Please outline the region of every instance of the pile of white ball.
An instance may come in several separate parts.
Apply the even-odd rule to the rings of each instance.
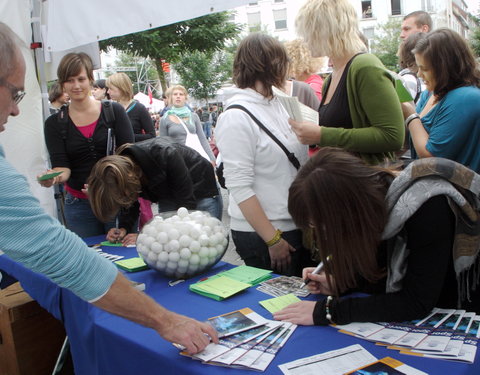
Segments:
[[[136,245],[138,253],[150,267],[164,273],[167,277],[184,278],[199,274],[218,262],[223,255],[228,245],[228,233],[222,222],[203,211],[194,211],[190,213],[182,206],[172,216],[165,218],[160,215],[156,216],[144,226],[138,236]]]

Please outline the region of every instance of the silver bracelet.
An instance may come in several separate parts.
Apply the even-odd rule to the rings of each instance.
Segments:
[[[404,125],[405,123],[405,127],[408,131],[408,127],[412,120],[417,119],[421,120],[419,115],[416,113],[414,113],[410,115],[405,119]]]

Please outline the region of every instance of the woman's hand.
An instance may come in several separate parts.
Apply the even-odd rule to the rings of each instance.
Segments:
[[[123,246],[135,245],[138,235],[137,233],[132,233],[128,234],[123,238],[122,243]]]
[[[321,272],[320,274],[313,274],[314,267],[303,268],[302,276],[304,280],[310,279],[311,280],[306,287],[309,289],[310,293],[315,294],[332,295],[333,293],[328,284],[325,272]]]
[[[294,324],[301,325],[314,325],[313,317],[313,313],[315,306],[316,302],[312,301],[302,301],[290,305],[277,312],[273,314],[274,319],[284,321],[290,322]]]
[[[45,173],[38,175],[37,176],[37,180],[40,185],[44,187],[48,188],[56,184],[58,184],[63,181],[61,181],[61,175],[56,176],[52,178],[45,180],[40,180],[38,179],[47,174],[58,172],[58,171],[50,169],[45,172]]]
[[[285,239],[281,239],[278,243],[268,248],[271,261],[271,268],[282,273],[287,272],[290,266],[291,261],[291,257],[290,253],[297,250],[289,244]]]
[[[122,228],[111,228],[107,234],[106,237],[107,240],[112,243],[119,243],[120,241],[124,242],[122,241],[126,236],[127,232],[126,229]]]
[[[299,141],[303,144],[309,145],[318,144],[321,138],[321,128],[319,125],[312,122],[302,121],[303,122],[296,121],[290,118],[288,121],[292,129],[296,135]]]

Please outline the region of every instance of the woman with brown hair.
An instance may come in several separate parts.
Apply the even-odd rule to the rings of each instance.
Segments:
[[[243,110],[238,108],[227,108],[218,118],[215,135],[224,167],[224,176],[229,192],[229,213],[231,217],[231,231],[236,250],[247,265],[274,270],[280,274],[301,274],[303,260],[307,254],[302,244],[302,235],[294,223],[287,209],[288,188],[296,175],[297,171],[278,144]],[[233,80],[236,86],[227,92],[226,106],[240,105],[249,111],[303,164],[307,158],[307,147],[300,144],[287,121],[288,115],[273,91],[272,87],[282,87],[287,76],[288,60],[284,46],[275,38],[261,34],[251,34],[240,42],[234,59]]]
[[[418,68],[418,75],[426,83],[426,89],[422,94],[415,108],[407,103],[402,104],[405,120],[405,125],[410,134],[412,158],[422,158],[435,156],[447,158],[461,163],[477,172],[480,172],[480,153],[477,148],[480,143],[480,73],[478,65],[470,48],[464,38],[454,31],[446,28],[440,28],[426,35],[417,42],[413,51]]]
[[[311,280],[308,287],[312,293],[329,295],[318,302],[304,301],[292,305],[275,314],[275,318],[305,325],[345,324],[352,322],[400,322],[424,317],[433,307],[462,308],[480,312],[478,281],[479,274],[474,272],[479,263],[478,237],[480,233],[480,213],[479,208],[480,176],[460,164],[439,157],[412,162],[396,179],[390,171],[367,165],[355,156],[336,148],[321,148],[317,155],[310,159],[300,171],[289,192],[289,210],[295,222],[300,228],[313,230],[318,258],[325,264],[321,274],[312,274],[313,268],[304,269],[303,277]],[[368,292],[370,297],[340,297],[351,291]]]
[[[111,222],[105,224],[97,219],[91,209],[88,198],[83,189],[90,171],[95,163],[110,151],[107,146],[115,143],[119,146],[125,143],[133,142],[133,132],[125,110],[117,103],[96,101],[90,94],[93,81],[93,65],[89,56],[84,53],[69,53],[63,57],[59,65],[57,73],[59,83],[70,98],[70,104],[64,107],[55,115],[50,116],[46,121],[44,130],[46,143],[50,156],[53,172],[63,172],[56,177],[38,182],[45,187],[49,187],[55,184],[65,184],[66,195],[65,202],[65,217],[68,228],[82,237],[94,236],[106,233],[115,224]],[[115,142],[108,135],[114,135]]]

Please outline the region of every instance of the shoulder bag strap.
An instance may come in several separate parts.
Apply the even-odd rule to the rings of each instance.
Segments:
[[[228,107],[227,109],[239,109],[247,113],[258,126],[269,136],[270,136],[273,141],[284,151],[288,158],[288,159],[297,170],[300,168],[300,164],[294,153],[290,152],[283,144],[283,143],[274,136],[273,133],[264,126],[250,111],[241,105],[235,104]]]

